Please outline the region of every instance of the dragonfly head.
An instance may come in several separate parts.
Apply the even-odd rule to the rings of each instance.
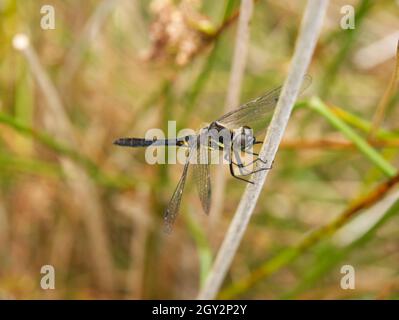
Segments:
[[[244,126],[234,130],[233,139],[234,147],[236,147],[242,150],[246,150],[252,147],[255,142],[255,138],[253,134],[253,130],[249,127],[248,126]]]

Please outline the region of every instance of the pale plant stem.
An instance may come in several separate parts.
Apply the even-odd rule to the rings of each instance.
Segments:
[[[372,140],[375,138],[376,133],[383,122],[391,97],[395,94],[399,83],[399,42],[398,40],[396,50],[396,64],[390,82],[387,87],[377,107],[374,115],[372,121],[372,126],[369,135],[369,139]]]
[[[260,157],[270,163],[272,163],[281,141],[297,96],[305,74],[312,57],[322,25],[328,3],[328,0],[309,0],[303,18],[302,23],[290,69],[288,76],[284,84],[282,91],[260,152]],[[248,184],[224,239],[215,261],[207,278],[203,287],[198,295],[198,299],[214,299],[217,294],[228,271],[245,232],[265,181],[268,174],[268,169],[254,174],[253,178],[254,184]]]
[[[229,81],[229,84],[226,96],[225,107],[225,112],[236,108],[239,102],[240,98],[241,87],[246,65],[248,52],[248,45],[250,34],[250,30],[249,26],[253,11],[253,0],[242,0],[241,3],[237,34],[235,41],[235,48],[233,57],[232,68]]]
[[[47,109],[43,119],[46,125],[54,136],[69,146],[74,144],[74,138],[72,134],[72,129],[69,122],[61,101],[57,92],[51,81],[48,77],[39,61],[36,53],[30,45],[24,50],[22,51],[28,62],[32,72],[47,102]]]
[[[83,55],[82,52],[88,47],[93,44],[99,33],[102,26],[105,22],[107,17],[116,6],[120,0],[102,0],[100,4],[97,5],[95,10],[88,20],[84,27],[80,37],[75,43],[70,50],[67,55],[66,61],[64,65],[64,73],[62,79],[62,86],[65,86],[72,78],[78,69]]]
[[[67,182],[74,195],[74,202],[81,207],[83,222],[87,229],[88,234],[98,280],[103,289],[108,292],[112,291],[114,287],[114,282],[112,262],[112,258],[109,250],[110,247],[106,232],[105,224],[98,194],[95,186],[88,176],[84,169],[66,157],[61,156],[59,160],[62,168],[67,178]],[[34,49],[29,44],[27,40],[25,46],[15,47],[22,52],[26,58],[33,74],[39,86],[46,101],[46,109],[43,115],[45,125],[50,133],[65,144],[76,148],[79,142],[75,139],[73,130],[61,100],[55,87],[42,66]],[[28,40],[25,35],[18,35],[14,37],[21,39]]]
[[[149,211],[148,205],[149,201],[138,201],[138,199],[145,199],[146,195],[142,194],[138,194],[137,198],[127,199],[121,196],[116,197],[114,201],[114,207],[119,211],[129,218],[132,224],[133,232],[130,238],[130,259],[129,270],[126,275],[125,282],[126,299],[143,299],[143,294],[146,264],[146,251],[149,235],[154,224],[149,214],[142,214]]]
[[[232,65],[226,97],[224,111],[229,111],[239,105],[241,86],[247,60],[248,44],[250,33],[249,26],[253,10],[253,0],[241,0],[240,13],[237,32],[235,42],[235,46]],[[223,161],[221,161],[216,172],[214,196],[212,206],[211,205],[212,210],[210,214],[212,221],[212,227],[217,226],[223,209],[225,186],[225,173]]]

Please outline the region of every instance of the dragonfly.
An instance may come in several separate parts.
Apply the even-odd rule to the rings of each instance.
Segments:
[[[164,232],[170,232],[178,214],[190,163],[194,162],[193,171],[196,185],[202,207],[205,213],[209,215],[211,200],[210,161],[209,150],[224,150],[226,159],[229,165],[230,173],[234,178],[253,184],[251,180],[244,178],[257,172],[271,169],[267,162],[261,159],[258,153],[252,152],[252,146],[263,142],[256,139],[260,131],[265,130],[279,99],[282,86],[275,88],[227,113],[200,129],[197,134],[169,139],[150,139],[129,137],[125,138],[120,138],[114,141],[115,145],[126,147],[141,147],[160,146],[167,147],[171,146],[187,148],[186,158],[182,174],[174,192],[164,212]],[[301,89],[301,93],[310,85],[312,79],[309,75],[305,75]],[[255,156],[255,160],[245,164],[241,157],[241,152]],[[245,171],[248,166],[254,166],[257,161],[259,166],[251,171]],[[255,126],[260,122],[261,126]],[[192,161],[193,157],[197,161]]]

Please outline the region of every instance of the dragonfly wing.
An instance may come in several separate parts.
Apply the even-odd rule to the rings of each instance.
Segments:
[[[197,159],[196,164],[192,167],[194,167],[194,177],[197,189],[202,206],[206,214],[209,214],[211,201],[211,190],[210,171],[210,167],[209,163],[210,159],[210,150],[204,147],[200,147],[202,148],[196,150],[197,155]]]
[[[270,121],[272,113],[278,101],[281,92],[282,86],[280,86],[249,102],[242,105],[238,108],[224,115],[216,121],[224,125],[230,129],[238,128],[244,126],[249,126],[253,128],[252,124],[261,122],[264,124],[268,121]],[[311,77],[307,74],[304,78],[300,92],[302,92],[310,85],[311,81]],[[263,129],[265,126],[263,124]]]
[[[254,122],[263,120],[263,118],[265,122],[267,119],[267,115],[272,113],[276,105],[281,91],[281,86],[255,99],[224,115],[216,121],[231,129],[238,128],[244,126],[250,126]]]
[[[171,230],[178,214],[185,183],[188,172],[188,168],[190,164],[190,160],[192,152],[192,149],[190,149],[189,154],[185,163],[181,177],[175,190],[170,200],[164,213],[164,226],[165,232],[170,233]]]

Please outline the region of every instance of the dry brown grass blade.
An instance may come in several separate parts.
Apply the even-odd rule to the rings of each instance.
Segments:
[[[395,176],[380,184],[369,193],[355,200],[336,218],[329,223],[309,233],[306,237],[293,247],[287,249],[283,251],[277,256],[271,260],[266,262],[260,267],[254,271],[247,277],[241,279],[225,290],[220,294],[219,298],[224,299],[230,299],[246,291],[258,283],[276,272],[286,265],[319,241],[334,233],[363,210],[368,208],[375,204],[385,197],[390,190],[399,183],[399,173]]]
[[[282,140],[281,148],[288,149],[304,150],[315,149],[355,149],[356,147],[352,142],[348,140],[339,139],[317,139],[311,140],[303,139],[295,140],[297,139]],[[380,148],[386,147],[395,148],[399,147],[399,139],[386,141],[376,140],[371,141],[370,144],[375,147]]]

